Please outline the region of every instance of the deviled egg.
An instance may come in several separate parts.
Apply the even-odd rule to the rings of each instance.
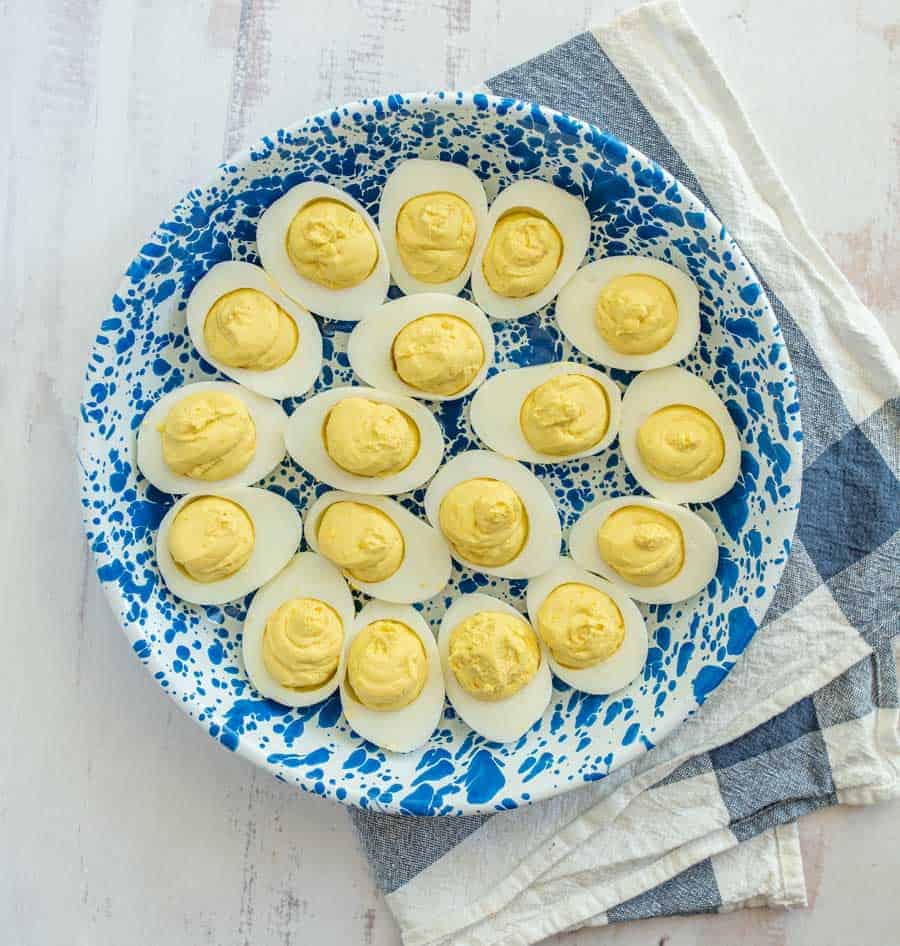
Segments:
[[[314,384],[322,365],[322,339],[315,320],[310,313],[283,294],[261,268],[245,262],[229,261],[216,264],[194,287],[187,303],[187,326],[192,342],[203,358],[225,375],[263,396],[279,399],[302,395]]]
[[[259,589],[252,601],[243,624],[242,651],[245,668],[252,684],[261,695],[287,706],[308,706],[324,700],[338,688],[344,676],[346,651],[344,640],[354,621],[354,607],[350,590],[337,568],[320,556],[309,551],[295,556],[284,569]]]
[[[590,236],[590,216],[583,202],[560,188],[541,180],[532,179],[514,182],[498,195],[491,206],[485,226],[486,237],[479,241],[472,267],[472,290],[476,303],[492,318],[499,320],[519,318],[534,312],[552,300],[579,268],[588,247]]]
[[[521,464],[488,451],[474,450],[458,454],[442,467],[429,485],[425,495],[424,504],[428,519],[447,541],[452,556],[463,565],[478,572],[505,578],[530,578],[548,571],[558,559],[561,535],[558,516],[552,498],[543,483]]]
[[[550,702],[552,682],[546,653],[535,631],[524,617],[506,602],[483,594],[471,594],[457,598],[444,614],[438,637],[438,645],[447,695],[458,716],[475,731],[489,740],[503,743],[514,741],[528,731],[543,714]]]
[[[635,371],[659,368],[680,361],[694,348],[699,334],[699,291],[693,280],[674,266],[649,257],[633,256],[617,256],[602,259],[582,267],[560,291],[556,306],[556,320],[561,330],[575,347],[590,358],[606,366]]]
[[[481,384],[494,358],[494,336],[487,318],[474,304],[455,296],[429,292],[403,297],[384,304],[355,327],[348,340],[348,357],[355,372],[366,383],[382,390],[427,400],[450,400],[466,396]]]
[[[437,726],[442,714],[445,694],[440,660],[434,635],[420,614],[410,606],[371,601],[358,614],[347,640],[347,670],[340,687],[343,710],[348,723],[358,735],[385,749],[397,752],[410,752],[426,742]]]
[[[497,453],[530,463],[544,463],[571,460],[599,453],[610,445],[618,433],[621,398],[616,382],[602,372],[574,362],[558,362],[503,371],[486,381],[477,392],[470,406],[470,421],[478,438]]]
[[[649,603],[674,603],[691,597],[704,588],[715,575],[718,562],[718,547],[713,531],[700,516],[684,507],[637,495],[602,501],[585,511],[572,528],[569,538],[569,548],[572,559],[579,565],[616,583],[633,599]]]
[[[259,220],[257,231],[258,250],[264,269],[285,294],[322,317],[356,322],[385,299],[390,280],[388,259],[375,223],[359,202],[333,186],[317,182],[305,182],[294,187],[270,206]]]
[[[640,485],[655,497],[671,503],[706,502],[725,494],[735,483],[740,470],[740,444],[736,428],[724,404],[704,380],[678,367],[671,366],[641,373],[630,385],[623,398],[620,431],[620,445],[626,464]]]
[[[306,515],[305,534],[307,544],[337,566],[353,587],[371,596],[390,603],[409,604],[425,600],[440,592],[448,582],[452,566],[447,546],[438,532],[393,500],[380,496],[332,491],[319,497]]]
[[[212,381],[185,385],[164,395],[145,415],[137,434],[137,465],[146,479],[160,490],[176,495],[196,491],[208,483],[220,488],[249,485],[260,480],[280,464],[285,454],[284,433],[288,418],[280,405],[235,383]]]
[[[443,454],[443,437],[436,420],[428,409],[413,399],[371,388],[348,386],[325,391],[301,403],[288,420],[285,432],[287,450],[296,462],[319,480],[337,489],[358,493],[392,495],[415,489],[431,477],[440,464]]]
[[[221,604],[245,596],[267,582],[287,564],[295,553],[301,537],[301,518],[291,502],[272,492],[252,486],[226,489],[215,489],[182,497],[163,518],[157,534],[156,553],[158,567],[167,587],[178,597],[193,604],[206,605]]]
[[[389,176],[384,186],[379,209],[379,225],[394,281],[407,294],[439,291],[454,294],[465,286],[472,268],[473,250],[487,218],[487,199],[481,182],[473,172],[462,166],[448,161],[413,159],[399,164]]]
[[[634,602],[616,585],[583,570],[569,559],[563,557],[552,571],[529,582],[527,593],[528,612],[532,622],[548,651],[551,669],[558,678],[578,690],[593,694],[607,694],[622,689],[640,674],[647,657],[648,638],[644,619]]]

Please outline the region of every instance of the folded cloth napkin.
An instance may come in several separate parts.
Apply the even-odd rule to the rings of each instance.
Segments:
[[[800,388],[804,441],[803,496],[796,540],[776,597],[746,653],[702,709],[660,746],[604,780],[534,806],[488,817],[423,819],[353,811],[355,826],[407,946],[490,946],[534,943],[558,931],[643,917],[761,905],[804,905],[806,898],[796,818],[833,804],[868,804],[900,795],[900,744],[895,644],[900,626],[900,363],[887,337],[808,229],[725,80],[675,1],[640,6],[609,26],[580,36],[487,82],[490,92],[537,101],[589,121],[643,150],[715,210],[754,265],[782,328]]]

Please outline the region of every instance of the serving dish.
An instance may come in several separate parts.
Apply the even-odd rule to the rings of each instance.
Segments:
[[[299,787],[347,803],[412,814],[467,814],[515,807],[600,778],[662,740],[720,684],[745,649],[770,601],[788,556],[799,504],[801,428],[797,390],[781,333],[755,273],[715,216],[661,168],[627,145],[591,126],[540,106],[483,95],[439,92],[361,101],[312,117],[267,137],[219,167],[209,184],[186,193],[132,260],[103,320],[89,359],[78,441],[84,522],[102,586],[137,655],[168,695],[217,741]],[[138,476],[134,462],[135,429],[157,398],[186,381],[220,378],[190,344],[185,325],[186,300],[193,286],[216,263],[230,259],[256,263],[255,224],[266,207],[303,179],[321,180],[346,190],[375,217],[384,180],[398,162],[415,156],[464,163],[482,178],[490,200],[509,182],[530,176],[549,180],[584,200],[593,221],[587,262],[602,255],[646,254],[690,273],[701,292],[701,341],[681,364],[710,382],[727,406],[742,439],[742,471],[736,487],[716,502],[693,507],[713,527],[721,549],[716,579],[698,596],[676,605],[641,605],[651,639],[643,675],[625,690],[608,697],[582,694],[556,681],[549,708],[538,725],[515,743],[499,746],[476,736],[446,707],[440,726],[423,749],[403,756],[382,751],[352,735],[335,697],[299,711],[260,698],[249,684],[241,664],[239,630],[250,599],[222,606],[193,607],[175,598],[160,581],[152,553],[156,528],[174,501]],[[532,468],[554,495],[564,534],[582,511],[597,500],[639,490],[615,445],[598,457]],[[587,361],[567,343],[554,321],[552,303],[534,315],[494,324],[497,366],[522,366],[557,360]],[[480,591],[499,596],[525,612],[525,582],[478,575],[455,563],[449,587],[422,609],[433,630],[456,595]],[[345,352],[351,324],[322,320],[324,367],[309,396],[355,380]],[[327,489],[287,460],[260,484],[287,497],[302,514]],[[445,460],[463,450],[480,448],[466,418],[469,398],[430,404],[445,434]],[[399,499],[421,516],[424,487]],[[624,387],[632,375],[614,369],[611,374]],[[302,399],[282,401],[289,414]]]

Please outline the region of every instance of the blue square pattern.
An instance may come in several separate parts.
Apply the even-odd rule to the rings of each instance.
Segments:
[[[828,580],[882,545],[900,528],[900,484],[882,456],[858,427],[854,427],[843,437],[824,451],[817,460],[804,470],[802,489],[803,499],[800,509],[797,532],[822,578]]]
[[[900,628],[900,530],[876,550],[828,580],[827,587],[849,621],[873,647],[895,636]]]
[[[635,919],[682,914],[693,914],[713,912],[723,904],[711,861],[707,859],[691,867],[675,877],[640,895],[611,908],[607,913],[609,923],[616,923]]]
[[[715,769],[722,799],[729,813],[733,828],[736,823],[774,807],[802,799],[812,803],[816,800],[827,799],[833,795],[834,788],[827,750],[822,733],[816,729],[778,747],[751,757],[724,768]]]
[[[872,666],[875,659],[874,654],[860,661],[814,694],[816,715],[823,729],[849,720],[862,718],[875,710],[877,703],[877,681],[876,668]]]
[[[807,697],[794,704],[776,716],[735,740],[713,750],[709,754],[715,769],[727,768],[768,751],[785,745],[808,733],[818,730],[819,726],[815,706],[811,697]]]
[[[380,891],[387,893],[395,891],[452,849],[484,824],[488,816],[474,816],[435,818],[422,818],[404,815],[400,816],[354,807],[349,812]]]
[[[701,776],[713,770],[713,765],[709,754],[703,754],[692,757],[682,764],[669,775],[654,785],[651,790],[664,787],[672,784]]]
[[[730,829],[739,842],[744,842],[778,826],[795,822],[799,819],[815,811],[838,803],[836,793],[832,789],[816,796],[789,798],[783,799],[772,805],[731,824]]]

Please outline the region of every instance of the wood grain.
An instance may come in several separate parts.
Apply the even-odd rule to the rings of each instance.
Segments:
[[[179,4],[158,0],[8,0],[0,3],[0,119],[8,132],[0,148],[4,344],[0,352],[0,449],[4,458],[2,595],[7,604],[6,657],[0,668],[7,709],[0,782],[0,939],[11,944],[254,944],[398,944],[398,934],[370,879],[342,808],[294,792],[217,746],[165,699],[133,656],[109,611],[89,563],[80,523],[74,444],[85,357],[121,269],[168,207],[225,156],[268,130],[343,100],[398,89],[469,86],[630,5],[599,0],[434,0],[333,0],[320,4],[270,0],[224,0]],[[729,75],[813,226],[896,337],[898,172],[895,15],[888,2],[693,0],[685,5]],[[753,910],[727,917],[656,921],[556,938],[557,946],[600,943],[699,946],[738,939],[757,944],[887,943],[900,927],[900,905],[895,895],[900,806],[861,812],[828,811],[803,826],[813,910],[788,916]],[[847,174],[850,142],[869,151],[863,174]]]

